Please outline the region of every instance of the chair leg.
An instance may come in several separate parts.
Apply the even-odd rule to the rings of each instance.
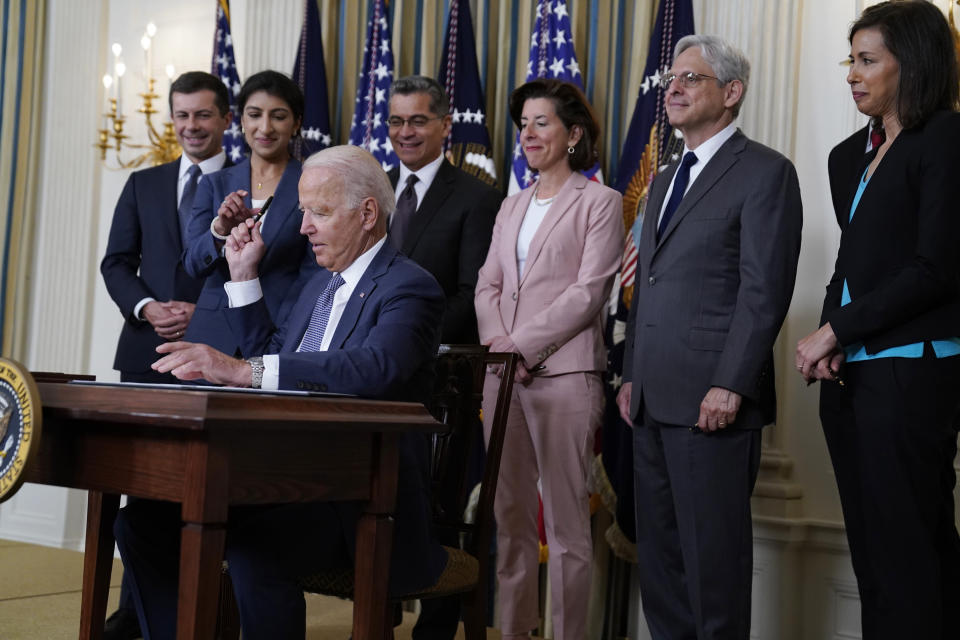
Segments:
[[[240,640],[240,621],[239,612],[229,573],[225,568],[221,571],[220,586],[220,600],[218,609],[217,628],[215,639],[220,640]]]
[[[462,602],[462,615],[464,627],[465,640],[485,640],[487,636],[486,617],[486,599],[484,594],[480,594],[475,591],[472,593],[464,594]]]

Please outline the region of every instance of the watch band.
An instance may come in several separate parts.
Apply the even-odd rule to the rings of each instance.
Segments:
[[[245,361],[251,365],[251,388],[258,389],[262,387],[262,382],[264,370],[263,357],[253,357]]]

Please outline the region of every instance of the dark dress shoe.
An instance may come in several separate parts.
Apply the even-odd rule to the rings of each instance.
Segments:
[[[135,611],[121,607],[108,617],[105,623],[103,636],[103,640],[134,640],[142,637],[137,616]]]

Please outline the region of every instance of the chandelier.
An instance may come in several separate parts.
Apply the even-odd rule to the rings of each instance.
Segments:
[[[107,106],[98,135],[98,141],[93,145],[100,150],[101,161],[110,169],[126,169],[140,167],[146,163],[155,166],[171,161],[179,157],[181,150],[175,134],[173,123],[167,120],[162,123],[162,133],[154,124],[153,116],[159,113],[156,101],[161,98],[155,91],[156,80],[153,76],[151,45],[157,31],[156,26],[151,22],[147,26],[140,43],[144,53],[145,92],[138,94],[142,103],[134,112],[143,115],[147,136],[147,141],[135,142],[124,131],[127,119],[123,108],[122,97],[122,84],[127,68],[121,56],[123,47],[117,42],[110,47],[113,55],[113,73],[104,74],[102,81],[107,96]],[[165,68],[168,83],[174,78],[174,66],[168,63]],[[113,147],[113,167],[108,160],[108,152]]]

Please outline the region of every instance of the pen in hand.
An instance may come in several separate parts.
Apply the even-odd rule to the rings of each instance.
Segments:
[[[260,209],[253,217],[253,222],[255,223],[259,221],[266,213],[268,208],[271,204],[273,200],[273,195],[270,195],[266,200]]]

